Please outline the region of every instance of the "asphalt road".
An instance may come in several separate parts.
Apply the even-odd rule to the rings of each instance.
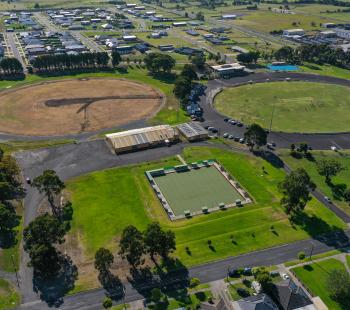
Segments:
[[[205,121],[202,125],[210,125],[219,129],[220,134],[226,132],[235,136],[240,137],[244,137],[245,128],[234,126],[224,121],[225,115],[222,115],[215,110],[212,103],[215,94],[221,89],[227,87],[232,87],[245,84],[251,81],[254,83],[265,82],[268,80],[269,82],[285,80],[287,78],[296,81],[315,82],[341,85],[350,87],[350,80],[342,79],[326,76],[302,73],[257,73],[249,75],[224,80],[210,80],[207,85],[206,96],[202,96],[200,103],[204,111],[204,117]],[[340,149],[350,149],[350,132],[344,133],[339,133],[321,134],[317,133],[311,134],[274,132],[273,129],[268,138],[269,142],[275,142],[278,148],[289,148],[291,143],[307,142],[314,149],[330,149],[331,145],[335,145]]]
[[[18,59],[22,65],[25,71],[26,71],[26,66],[23,60],[17,47],[15,37],[15,33],[13,32],[9,32],[5,34],[5,35],[7,39],[8,40],[6,40],[9,47],[12,51],[14,57]]]

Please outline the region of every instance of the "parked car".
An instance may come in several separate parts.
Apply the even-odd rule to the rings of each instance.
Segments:
[[[281,275],[282,279],[286,280],[290,279],[289,275],[286,273],[282,273]]]
[[[242,137],[241,139],[240,137],[239,142],[243,144],[244,143],[244,139]]]
[[[223,136],[224,138],[228,138],[229,136],[229,134],[228,133],[224,133]]]
[[[327,196],[324,197],[324,198],[328,203],[332,203],[331,199]]]
[[[227,122],[230,120],[227,118],[225,118],[224,121]]]
[[[247,276],[253,275],[252,274],[252,268],[248,267],[245,267],[243,270],[243,274]]]
[[[239,276],[239,274],[238,269],[234,268],[233,268],[228,271],[228,275],[231,277]]]
[[[234,136],[233,135],[229,135],[229,139],[234,139]]]

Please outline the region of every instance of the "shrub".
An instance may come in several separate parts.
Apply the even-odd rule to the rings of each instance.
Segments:
[[[103,301],[103,306],[106,310],[107,309],[111,308],[113,304],[111,298],[107,297],[105,297],[105,299]]]
[[[301,260],[305,259],[306,256],[304,252],[299,252],[298,255],[298,259]]]
[[[193,288],[194,288],[200,284],[200,280],[197,278],[191,278],[190,283],[190,287]]]

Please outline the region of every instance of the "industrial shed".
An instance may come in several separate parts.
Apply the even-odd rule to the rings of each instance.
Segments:
[[[208,136],[208,131],[203,128],[200,124],[193,122],[189,122],[191,123],[186,123],[178,125],[177,127],[182,136],[183,136],[189,141],[193,141],[206,139]]]
[[[166,145],[171,143],[178,139],[178,133],[175,129],[168,125],[158,125],[160,126],[149,127],[131,130],[109,134],[106,134],[106,141],[116,154],[120,153],[128,152],[160,145]]]

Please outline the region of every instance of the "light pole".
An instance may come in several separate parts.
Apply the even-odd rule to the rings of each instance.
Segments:
[[[14,255],[11,255],[11,262],[12,260],[13,267],[15,271],[16,279],[18,288],[19,287],[20,287],[19,281],[18,277],[17,270],[14,260]]]

